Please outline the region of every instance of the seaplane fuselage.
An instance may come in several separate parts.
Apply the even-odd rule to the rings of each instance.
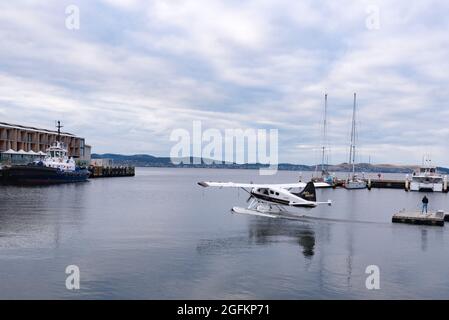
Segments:
[[[259,188],[251,188],[251,195],[255,198],[261,201],[274,204],[287,206],[307,208],[313,208],[317,206],[316,202],[306,201],[297,194],[293,193],[288,190],[280,188],[274,188],[263,187]]]

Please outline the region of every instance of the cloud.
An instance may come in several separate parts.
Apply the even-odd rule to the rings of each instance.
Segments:
[[[353,92],[358,94],[359,161],[371,157],[375,162],[419,163],[423,153],[431,153],[438,164],[449,165],[444,153],[449,132],[446,128],[449,75],[449,41],[446,34],[448,23],[443,14],[449,7],[444,1],[412,3],[405,1],[291,1],[283,0],[217,1],[180,1],[106,0],[94,2],[84,0],[37,3],[25,1],[0,3],[0,116],[3,121],[49,127],[56,118],[63,120],[68,130],[85,136],[96,152],[147,153],[167,156],[173,143],[169,141],[171,131],[178,128],[190,129],[194,120],[202,120],[204,128],[278,128],[280,136],[280,161],[312,163],[320,160],[315,150],[319,147],[324,92],[329,93],[329,135],[333,162],[346,162]],[[65,28],[65,7],[71,3],[80,7],[81,29],[74,32]],[[370,30],[366,25],[369,5],[379,6],[379,30]]]
[[[139,8],[144,2],[140,0],[100,0],[103,2],[108,5],[114,6],[119,8],[122,9],[134,10]]]

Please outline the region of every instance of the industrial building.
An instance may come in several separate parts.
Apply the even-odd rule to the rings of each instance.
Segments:
[[[3,159],[7,158],[11,159],[15,157],[29,158],[42,156],[52,143],[56,142],[58,135],[57,131],[6,123],[0,122],[0,153]],[[65,132],[61,132],[60,137],[60,142],[64,143],[67,148],[69,156],[81,161],[90,162],[91,154],[91,147],[85,144],[85,139],[70,133]]]

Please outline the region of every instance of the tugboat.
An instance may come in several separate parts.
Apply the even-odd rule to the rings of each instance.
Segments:
[[[35,161],[26,165],[13,165],[2,169],[1,181],[3,184],[26,185],[41,185],[66,183],[83,182],[87,181],[90,173],[87,169],[76,166],[75,160],[69,156],[66,148],[60,141],[60,132],[61,126],[58,120],[58,140],[47,149],[47,155],[44,159]]]

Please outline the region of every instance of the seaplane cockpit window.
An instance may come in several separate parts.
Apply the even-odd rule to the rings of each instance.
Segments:
[[[270,194],[274,194],[274,191],[270,190]]]

